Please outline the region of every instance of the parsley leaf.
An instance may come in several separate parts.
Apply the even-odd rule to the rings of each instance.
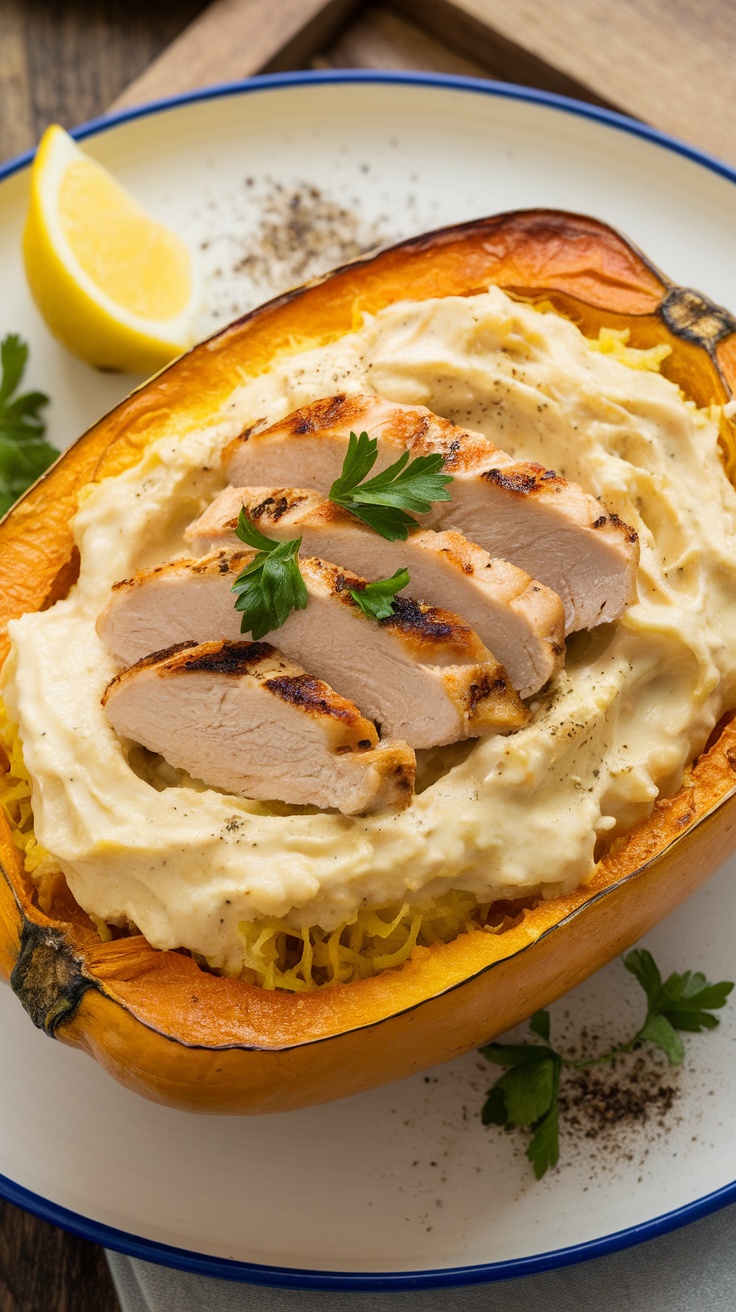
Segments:
[[[367,432],[362,432],[359,437],[352,431],[349,436],[349,441],[340,477],[334,482],[330,491],[330,499],[335,499],[332,494],[336,497],[349,494],[350,490],[364,479],[373,467],[377,458],[377,439],[369,439]]]
[[[508,1125],[508,1115],[504,1091],[497,1083],[489,1091],[481,1112],[481,1120],[484,1125],[496,1124],[502,1126]]]
[[[257,551],[255,557],[237,577],[231,590],[238,594],[234,609],[241,613],[241,633],[250,633],[255,641],[281,626],[293,610],[306,608],[308,595],[299,567],[297,558],[302,539],[278,542],[267,538],[248,518],[241,507],[236,528],[237,537]]]
[[[683,1043],[677,1031],[699,1032],[717,1027],[719,1019],[711,1013],[725,1005],[734,985],[726,980],[712,985],[701,972],[672,973],[664,982],[652,956],[646,949],[630,951],[623,959],[625,967],[633,974],[644,989],[647,997],[648,1009],[645,1022],[632,1043],[651,1042],[665,1052],[672,1065],[681,1064],[685,1052]]]
[[[636,1036],[637,1043],[649,1042],[658,1047],[665,1053],[671,1065],[680,1065],[684,1059],[685,1051],[683,1041],[671,1023],[665,1016],[656,1013],[648,1016],[644,1024]]]
[[[406,587],[411,580],[407,569],[399,569],[389,578],[378,580],[368,583],[362,589],[349,589],[350,595],[368,617],[377,620],[390,618],[394,613],[393,599],[397,592]]]
[[[549,1111],[538,1123],[526,1151],[526,1155],[532,1165],[536,1180],[542,1179],[547,1170],[557,1165],[559,1158],[559,1113],[556,1095]]]
[[[561,1078],[566,1068],[578,1070],[613,1061],[648,1042],[662,1050],[673,1065],[680,1064],[686,1054],[679,1031],[697,1032],[716,1027],[720,1020],[711,1013],[724,1006],[735,985],[729,981],[710,983],[701,972],[673,973],[664,981],[650,952],[642,949],[629,952],[622,962],[646,992],[647,1014],[643,1025],[632,1039],[599,1056],[577,1059],[566,1058],[550,1045],[550,1013],[544,1010],[536,1012],[529,1021],[530,1031],[541,1039],[542,1043],[509,1044],[489,1043],[478,1050],[488,1060],[507,1069],[489,1091],[481,1111],[483,1125],[530,1127],[533,1132],[526,1153],[538,1180],[559,1161],[559,1091]]]
[[[523,1044],[515,1045],[502,1045],[494,1042],[484,1046],[479,1051],[488,1061],[501,1066],[510,1068],[539,1062],[555,1055],[553,1050],[547,1046]]]
[[[515,1126],[532,1126],[550,1111],[554,1095],[557,1059],[551,1054],[539,1060],[509,1069],[495,1084],[494,1096],[499,1089],[503,1094],[507,1124]]]
[[[501,1045],[492,1043],[479,1050],[490,1061],[508,1068],[489,1091],[480,1116],[484,1125],[494,1124],[512,1127],[532,1127],[533,1134],[525,1154],[532,1164],[536,1178],[540,1179],[559,1160],[559,1135],[558,1098],[562,1057],[546,1044],[550,1030],[548,1011],[535,1013],[529,1027],[545,1040],[544,1044]]]
[[[655,1004],[662,986],[661,975],[652,955],[648,950],[631,950],[623,959],[624,965],[635,977],[645,991],[650,1008]]]
[[[43,440],[46,424],[39,412],[49,401],[44,393],[33,391],[12,398],[21,382],[28,359],[28,347],[17,334],[8,334],[0,346],[0,364],[2,371],[0,382],[0,517],[4,514],[27,488],[32,485],[57,457],[59,452]]]
[[[426,513],[436,501],[450,500],[446,485],[452,481],[452,476],[440,472],[444,464],[443,456],[437,453],[410,459],[410,452],[405,450],[396,462],[368,481],[364,481],[377,460],[377,439],[370,439],[364,431],[358,436],[351,431],[341,474],[330,488],[329,499],[355,515],[388,540],[406,540],[409,530],[417,526],[414,517],[406,512]]]
[[[277,540],[271,539],[264,535],[246,514],[244,507],[241,507],[235,532],[237,537],[247,545],[258,551],[269,553],[279,544]]]
[[[529,1029],[543,1039],[545,1043],[549,1043],[550,1039],[550,1016],[548,1011],[544,1010],[540,1010],[533,1015],[529,1022]]]

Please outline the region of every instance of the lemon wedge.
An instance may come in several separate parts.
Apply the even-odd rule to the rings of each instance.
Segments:
[[[23,242],[26,275],[34,299],[50,331],[68,350],[98,368],[148,374],[160,369],[192,344],[194,319],[200,302],[196,264],[184,240],[147,214],[106,169],[86,155],[60,126],[52,126],[44,133],[31,171],[31,195]]]

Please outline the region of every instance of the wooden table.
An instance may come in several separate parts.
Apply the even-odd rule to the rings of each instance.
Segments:
[[[85,0],[0,0],[0,159],[31,147],[50,120],[71,126],[105,110],[259,72],[302,67],[416,68],[493,77],[570,95],[627,112],[736,164],[736,99],[730,90],[735,25],[733,0],[618,0],[614,7],[606,0],[392,0],[382,5],[352,0],[212,0]],[[118,1305],[102,1251],[0,1202],[0,1312],[117,1312]]]

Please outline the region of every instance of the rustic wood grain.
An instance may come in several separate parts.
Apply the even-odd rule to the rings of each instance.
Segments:
[[[113,103],[112,108],[119,109],[155,98],[182,92],[204,85],[239,79],[258,72],[275,71],[302,66],[333,34],[356,7],[356,0],[215,0]]]
[[[204,0],[89,0],[0,0],[0,156],[1,160],[33,146],[49,121],[71,126],[104,112],[113,98],[203,9]]]
[[[597,98],[731,162],[736,162],[736,99],[731,88],[736,17],[732,0],[618,0],[614,6],[609,0],[394,0],[394,6],[458,49],[489,65],[501,54],[507,78],[542,85],[534,76],[540,66],[554,69],[587,99]]]
[[[17,5],[4,5],[0,3],[0,49],[2,53],[0,60],[0,156],[13,153],[31,144],[33,137],[33,117],[29,75],[25,39],[25,25],[22,12]]]
[[[526,85],[611,108],[613,104],[589,86],[566,74],[481,21],[467,4],[441,0],[393,0],[390,15],[396,25],[403,19],[417,35],[417,60],[411,60],[411,43],[404,35],[398,35],[397,46],[406,63],[388,63],[389,67],[428,67],[438,71],[470,71],[459,67],[459,63],[469,62],[474,75]],[[368,7],[362,20],[367,34],[358,42],[351,39],[352,28],[345,35],[345,42],[353,53],[357,50],[363,61],[360,66],[381,67],[377,62],[367,62],[382,47],[386,47],[389,24],[377,16],[378,11]],[[432,63],[424,63],[425,53]],[[476,0],[478,8],[486,1]],[[360,18],[353,27],[362,26]],[[554,0],[544,0],[553,5]]]
[[[102,1248],[66,1233],[4,1202],[0,1202],[0,1312],[121,1312]]]
[[[321,54],[312,60],[312,66],[318,68],[348,68],[419,69],[472,76],[488,76],[488,70],[481,64],[455,51],[414,24],[384,6],[369,6],[356,17]]]

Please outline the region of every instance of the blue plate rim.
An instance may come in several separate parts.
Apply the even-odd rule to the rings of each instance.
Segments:
[[[710,1194],[652,1220],[575,1245],[518,1258],[466,1266],[402,1272],[353,1272],[271,1266],[214,1256],[139,1237],[87,1217],[47,1200],[0,1174],[0,1197],[37,1217],[89,1241],[140,1260],[200,1275],[260,1286],[319,1291],[401,1291],[448,1288],[488,1283],[543,1273],[615,1253],[659,1237],[710,1214],[736,1200],[736,1182],[724,1186]]]
[[[347,69],[343,70],[308,70],[270,74],[209,86],[96,117],[69,130],[71,135],[79,141],[142,117],[146,117],[192,103],[292,86],[361,83],[378,83],[423,86],[462,91],[535,104],[588,119],[633,135],[678,154],[735,183],[736,168],[717,157],[674,136],[624,114],[559,94],[511,83],[451,74],[382,70]],[[0,182],[31,163],[36,149],[30,149],[0,164]]]
[[[519,1258],[460,1267],[386,1273],[312,1270],[256,1264],[213,1256],[143,1238],[93,1220],[46,1199],[0,1174],[0,1197],[39,1218],[90,1241],[135,1258],[197,1274],[257,1285],[305,1290],[360,1291],[392,1291],[446,1288],[484,1283],[542,1273],[613,1253],[658,1237],[709,1214],[736,1201],[736,1181],[676,1209],[642,1223],[583,1243]],[[736,184],[736,169],[711,154],[620,113],[557,94],[510,83],[437,73],[369,70],[320,70],[271,74],[210,86],[98,117],[70,130],[74,139],[83,140],[134,120],[196,102],[293,86],[357,83],[390,83],[461,91],[530,103],[588,119],[640,138],[679,155]],[[29,165],[35,156],[33,149],[0,164],[0,183]]]

